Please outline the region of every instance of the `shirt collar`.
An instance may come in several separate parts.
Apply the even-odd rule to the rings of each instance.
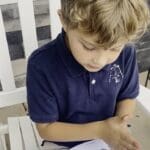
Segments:
[[[62,28],[62,32],[58,35],[57,39],[58,43],[57,45],[58,47],[58,51],[62,60],[70,74],[71,74],[72,77],[77,77],[81,75],[86,72],[88,71],[77,62],[68,48],[66,44],[65,37],[65,32]],[[109,64],[107,65],[100,70],[100,71],[103,70],[109,71],[112,65],[113,64]]]

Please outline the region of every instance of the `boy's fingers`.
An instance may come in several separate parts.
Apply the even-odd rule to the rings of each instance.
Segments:
[[[125,142],[127,142],[125,143],[129,146],[133,146],[136,150],[140,150],[140,144],[131,136],[125,136],[123,140]]]
[[[122,149],[129,150],[137,150],[137,148],[135,146],[124,141],[125,142],[120,142],[121,149],[118,150],[124,150]]]
[[[133,145],[138,149],[136,150],[141,150],[141,146],[137,141],[133,141]]]

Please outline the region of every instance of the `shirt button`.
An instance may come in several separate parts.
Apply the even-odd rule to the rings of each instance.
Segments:
[[[93,85],[97,82],[96,81],[94,78],[91,82],[92,86]]]

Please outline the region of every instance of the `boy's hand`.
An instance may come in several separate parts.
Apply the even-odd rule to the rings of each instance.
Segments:
[[[124,116],[120,118],[120,117],[116,116],[118,117],[113,117],[104,121],[104,127],[105,125],[104,130],[105,128],[104,133],[104,138],[105,142],[109,144],[112,149],[113,150],[140,150],[140,146],[138,142],[133,138],[128,130],[127,125],[128,116]]]

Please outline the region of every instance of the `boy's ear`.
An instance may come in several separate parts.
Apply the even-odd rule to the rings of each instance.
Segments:
[[[57,12],[58,15],[63,28],[66,33],[67,27],[65,23],[64,20],[61,9],[60,8]]]

